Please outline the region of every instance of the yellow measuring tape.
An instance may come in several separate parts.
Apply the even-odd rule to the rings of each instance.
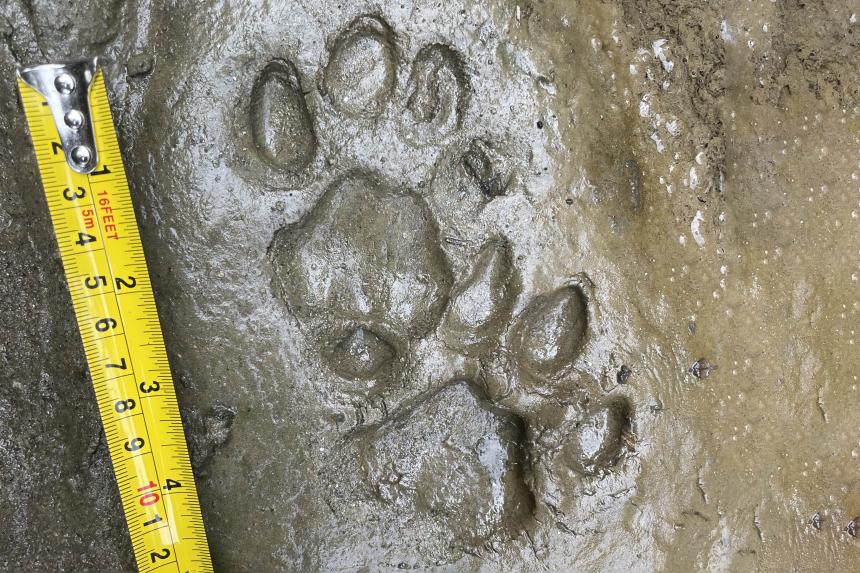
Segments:
[[[44,189],[94,387],[136,560],[140,571],[213,571],[194,479],[155,302],[104,83],[94,59],[19,70],[19,88],[33,142]]]

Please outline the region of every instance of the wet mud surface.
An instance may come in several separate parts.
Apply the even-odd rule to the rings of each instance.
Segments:
[[[860,408],[855,347],[860,245],[860,8],[850,2],[613,0],[582,2],[329,3],[92,1],[74,11],[37,0],[5,0],[0,9],[0,287],[0,570],[132,570],[133,562],[109,461],[14,82],[14,66],[98,54],[102,59],[175,376],[216,568],[225,571],[498,571],[774,571],[853,570],[860,559]]]

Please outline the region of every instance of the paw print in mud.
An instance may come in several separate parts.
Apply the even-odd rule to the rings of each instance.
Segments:
[[[317,78],[302,78],[288,58],[272,59],[260,69],[252,90],[249,115],[254,150],[267,166],[297,186],[341,160],[347,164],[302,219],[277,231],[268,250],[273,289],[313,342],[309,358],[325,381],[319,389],[341,423],[343,438],[331,456],[329,506],[352,521],[363,519],[398,529],[400,537],[412,538],[422,555],[442,554],[452,547],[473,553],[489,547],[498,552],[540,527],[542,511],[562,523],[571,497],[616,470],[633,444],[633,408],[626,398],[608,393],[578,365],[597,326],[595,287],[585,274],[558,278],[547,292],[526,291],[517,263],[527,246],[507,234],[494,203],[521,203],[531,166],[528,142],[517,133],[487,131],[470,113],[471,78],[465,57],[444,42],[406,48],[394,30],[380,17],[366,15],[356,19],[331,39]],[[352,137],[340,156],[321,159],[322,124]],[[367,161],[361,155],[361,137],[384,138],[392,157]],[[431,167],[416,175],[419,156],[432,157]],[[385,172],[371,166],[386,163]]]

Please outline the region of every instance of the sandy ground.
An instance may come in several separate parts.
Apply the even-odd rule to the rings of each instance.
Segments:
[[[223,571],[388,571],[850,571],[860,562],[860,429],[856,339],[860,266],[860,6],[848,0],[635,0],[514,2],[168,2],[93,0],[76,8],[46,0],[0,1],[0,344],[0,570],[133,570],[131,551],[14,80],[14,66],[97,54],[103,63],[180,396],[216,568]]]

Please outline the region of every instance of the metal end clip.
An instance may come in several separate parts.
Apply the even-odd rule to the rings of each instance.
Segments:
[[[67,163],[78,173],[87,174],[94,170],[98,161],[98,155],[91,115],[89,96],[90,87],[97,72],[97,58],[54,64],[48,64],[18,69],[18,75],[23,81],[36,90],[44,97],[51,111],[60,139]]]

